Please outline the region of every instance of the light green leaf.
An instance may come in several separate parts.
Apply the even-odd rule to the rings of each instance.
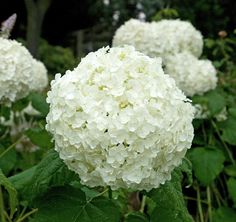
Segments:
[[[224,108],[226,104],[225,97],[215,90],[211,91],[205,94],[206,98],[207,96],[208,101],[208,105],[209,111],[210,111],[212,115],[214,115],[218,113]]]
[[[234,203],[234,207],[236,207],[236,179],[232,178],[230,178],[227,182],[227,186],[229,194]]]
[[[236,213],[233,209],[225,207],[221,207],[217,209],[218,210],[213,211],[213,218],[212,222],[235,222],[236,220]]]
[[[179,222],[193,222],[192,218],[188,212],[183,196],[181,185],[182,175],[180,170],[176,169],[172,174],[172,179],[159,187],[159,188],[153,190],[149,193],[149,197],[154,201],[156,202],[156,207],[152,212],[150,216],[151,220],[151,222],[174,222],[172,221]]]
[[[221,172],[222,171],[224,166],[223,164],[225,159],[224,155],[222,151],[217,149],[207,148],[199,147],[201,148],[195,148],[189,151],[189,158],[192,162],[193,168],[195,175],[200,182],[204,185],[206,186],[210,184]]]
[[[85,194],[81,190],[70,187],[57,187],[52,189],[47,193],[42,198],[37,201],[36,206],[39,209],[37,214],[35,215],[34,222],[44,222],[48,221],[53,222],[66,222],[64,221],[73,222],[120,222],[120,213],[115,204],[110,200],[104,197],[98,197],[91,199],[87,202]]]
[[[12,218],[14,213],[16,209],[17,203],[18,202],[17,199],[17,192],[16,190],[10,181],[6,178],[1,169],[0,170],[0,185],[2,185],[7,191],[9,195],[10,211],[10,217]]]

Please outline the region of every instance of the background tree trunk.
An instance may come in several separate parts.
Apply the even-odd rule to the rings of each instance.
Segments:
[[[27,40],[27,46],[32,55],[36,58],[37,58],[38,54],[38,49],[41,33],[44,17],[48,9],[51,4],[52,0],[25,0],[25,2],[27,13],[27,32],[26,36]]]

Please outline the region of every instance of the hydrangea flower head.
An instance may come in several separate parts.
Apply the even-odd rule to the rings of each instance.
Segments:
[[[134,46],[137,50],[151,57],[161,57],[165,60],[166,56],[167,56],[185,51],[190,53],[197,57],[198,57],[202,54],[203,46],[203,38],[200,32],[194,28],[192,24],[188,22],[179,20],[162,20],[158,22],[147,23],[132,19],[128,21],[117,30],[113,38],[113,46],[117,46],[130,45]]]
[[[183,93],[176,87],[175,82],[172,78],[164,74],[160,58],[151,58],[137,51],[131,46],[124,47],[104,48],[87,55],[73,71],[67,71],[64,76],[57,74],[55,79],[51,84],[51,90],[48,94],[47,100],[50,105],[50,110],[47,119],[47,130],[51,132],[55,141],[55,148],[68,167],[79,174],[82,183],[91,187],[98,186],[109,186],[113,189],[126,188],[137,190],[149,190],[158,186],[171,178],[171,171],[181,163],[187,149],[191,147],[193,136],[192,120],[194,116],[194,109]]]
[[[211,61],[207,60],[200,60],[191,54],[186,52],[183,52],[170,56],[166,59],[165,70],[171,77],[175,79],[177,86],[188,96],[201,95],[208,91],[213,89],[216,87],[217,83],[216,69],[214,67]]]

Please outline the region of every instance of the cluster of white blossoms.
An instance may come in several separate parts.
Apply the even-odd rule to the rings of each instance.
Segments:
[[[46,129],[51,132],[55,141],[55,148],[68,167],[79,174],[82,183],[91,187],[98,186],[109,186],[113,189],[124,188],[129,188],[137,190],[149,190],[158,186],[171,178],[171,171],[181,163],[187,149],[191,147],[193,136],[193,129],[192,122],[194,115],[194,108],[184,94],[177,87],[174,80],[163,72],[161,59],[149,57],[137,51],[131,45],[123,48],[103,48],[93,53],[89,53],[73,71],[67,71],[63,77],[59,73],[51,83],[51,89],[48,93],[47,101],[50,105],[50,110],[47,119]]]
[[[33,64],[34,74],[34,78],[31,86],[31,90],[34,91],[43,91],[46,87],[48,84],[48,79],[47,70],[44,64],[40,61],[34,59]]]
[[[191,54],[186,52],[182,52],[168,57],[165,64],[165,70],[171,77],[175,79],[177,86],[188,96],[192,96],[197,94],[201,95],[206,92],[215,88],[217,84],[216,70],[213,65],[211,61],[207,60],[200,60]]]
[[[118,46],[131,45],[135,47],[139,51],[151,57],[161,57],[164,59],[168,56],[184,51],[189,52],[197,57],[201,55],[203,48],[203,39],[201,33],[194,28],[191,23],[185,21],[177,20],[163,20],[159,22],[151,22],[153,23],[143,22],[135,19],[131,19],[128,21],[117,30],[113,38],[113,46]]]
[[[187,96],[200,95],[216,87],[217,80],[215,68],[210,61],[197,59],[201,56],[203,48],[203,38],[200,32],[193,27],[191,23],[179,20],[162,20],[158,22],[147,23],[132,19],[131,19],[117,30],[113,39],[113,46],[132,45],[139,51],[151,57],[160,57],[163,59],[165,72],[166,72],[174,78],[178,86]]]
[[[47,73],[45,67],[44,68],[35,60],[33,58],[27,49],[18,42],[14,40],[10,40],[2,38],[0,38],[0,86],[1,84],[0,91],[0,103],[10,103],[15,101],[26,96],[31,90],[35,90],[42,89],[42,86],[45,86],[47,81]],[[43,77],[39,77],[42,73]],[[39,79],[43,79],[40,83]]]

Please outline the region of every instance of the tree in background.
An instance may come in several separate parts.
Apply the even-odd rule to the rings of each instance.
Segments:
[[[27,31],[26,35],[27,41],[27,46],[29,50],[34,57],[38,57],[38,47],[40,39],[43,21],[46,13],[51,4],[53,0],[25,0],[25,4],[27,11]]]

